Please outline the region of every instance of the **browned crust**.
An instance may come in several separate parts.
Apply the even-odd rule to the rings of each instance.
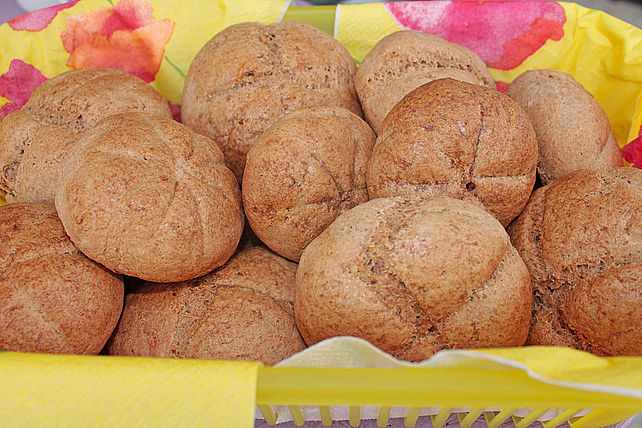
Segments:
[[[616,140],[612,132],[609,120],[599,103],[571,76],[565,73],[551,70],[530,70],[517,77],[511,84],[506,93],[518,103],[527,113],[537,134],[539,149],[538,171],[543,184],[547,184],[573,171],[584,169],[607,169],[623,165],[623,159]]]
[[[259,137],[258,141],[248,154],[242,187],[244,208],[250,225],[259,238],[274,251],[286,258],[297,261],[305,247],[341,213],[368,200],[365,172],[375,139],[375,135],[367,124],[360,118],[346,109],[335,107],[316,107],[291,113],[283,117]]]
[[[118,321],[123,303],[123,282],[121,277],[113,274],[101,266],[82,255],[68,239],[52,205],[17,203],[0,207],[0,316],[0,350],[48,353],[97,354],[102,349]]]
[[[356,67],[349,53],[338,41],[320,30],[301,22],[288,21],[264,26],[258,23],[246,23],[230,26],[213,37],[199,52],[190,66],[186,80],[183,95],[182,116],[185,123],[196,131],[213,139],[224,150],[226,161],[240,182],[247,152],[254,145],[256,138],[284,114],[306,107],[321,106],[332,106],[343,107],[361,116],[361,111],[355,91],[353,78]]]
[[[223,162],[223,154],[211,140],[170,119],[136,113],[110,116],[85,134],[66,159],[56,191],[56,208],[67,233],[83,253],[116,272],[158,282],[168,282],[191,279],[206,274],[227,261],[234,252],[241,236],[244,221],[238,185],[233,175]]]
[[[0,125],[0,190],[9,202],[14,201],[53,203],[56,183],[64,158],[81,134],[104,118],[114,114],[135,111],[172,118],[167,101],[149,85],[137,77],[116,69],[97,68],[69,71],[45,81],[34,90],[29,100],[22,109],[7,116]]]
[[[371,156],[367,172],[368,191],[371,198],[404,195],[447,196],[479,202],[505,226],[519,214],[528,200],[535,181],[537,157],[537,143],[534,131],[525,112],[508,97],[495,90],[450,79],[440,79],[428,83],[414,90],[393,108],[385,120]]]
[[[297,286],[295,296],[295,317],[301,334],[309,345],[329,337],[345,335],[361,337],[396,357],[414,361],[426,359],[440,349],[457,347],[520,346],[525,341],[529,325],[531,302],[530,280],[525,266],[510,245],[507,234],[494,218],[472,204],[449,198],[415,199],[396,197],[374,199],[343,214],[304,250],[297,272]]]
[[[436,35],[410,30],[405,30],[393,33],[381,39],[366,56],[357,70],[355,77],[355,87],[368,122],[378,135],[385,117],[395,104],[414,89],[430,81],[447,77],[470,83],[483,85],[494,89],[494,82],[483,60],[476,54],[463,46],[451,43]]]
[[[581,170],[571,173],[536,191],[524,211],[509,228],[512,242],[524,260],[533,279],[534,299],[533,323],[527,344],[570,346],[603,355],[642,355],[642,343],[639,326],[642,312],[639,302],[641,290],[638,272],[642,261],[642,247],[639,239],[642,229],[642,171],[625,167],[602,171]]]
[[[183,358],[258,360],[270,365],[306,348],[294,324],[292,311],[296,265],[281,258],[263,248],[252,248],[239,253],[220,269],[196,280],[175,284],[146,284],[127,296],[123,316],[110,342],[109,349],[111,355],[126,355]]]

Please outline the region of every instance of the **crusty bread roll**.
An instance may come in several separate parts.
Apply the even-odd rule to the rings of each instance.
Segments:
[[[505,226],[519,214],[528,200],[536,178],[537,144],[535,133],[526,113],[507,96],[495,90],[451,79],[439,79],[420,86],[405,97],[390,111],[383,124],[371,156],[367,172],[367,185],[370,198],[386,197],[400,195],[447,196],[479,202]]]
[[[0,350],[28,352],[76,354],[98,354],[106,343],[118,321],[123,304],[123,279],[87,258],[76,249],[67,236],[57,216],[54,206],[46,204],[16,203],[0,207],[0,318]]]
[[[82,136],[65,161],[58,184],[55,201],[58,213],[70,238],[84,254],[116,272],[155,282],[170,282],[190,279],[203,275],[224,264],[234,252],[241,236],[244,221],[238,185],[233,174],[225,165],[222,152],[209,138],[196,134],[185,126],[170,119],[136,113],[109,116]]]
[[[571,173],[535,191],[523,212],[509,227],[512,242],[524,260],[533,278],[534,302],[532,326],[527,344],[570,346],[600,355],[642,355],[642,170],[623,167],[601,171],[582,170]]]
[[[262,248],[256,247],[237,253],[224,267],[205,276],[191,281],[174,284],[146,284],[127,295],[123,315],[108,346],[111,355],[120,355],[186,358],[259,360],[270,366],[305,348],[293,318],[294,285],[297,266]]]
[[[20,110],[7,116],[0,125],[0,190],[8,202],[22,201],[29,202],[53,203],[55,187],[63,161],[72,146],[76,143],[80,134],[60,126],[42,124],[27,113]]]
[[[44,124],[55,125],[78,132],[82,132],[92,127],[104,118],[116,114],[130,112],[139,112],[173,118],[168,103],[161,95],[142,79],[118,69],[104,68],[95,68],[68,71],[44,82],[32,92],[30,99],[21,110]]]
[[[167,101],[142,79],[119,70],[101,68],[69,71],[44,82],[34,90],[29,100],[22,109],[7,116],[0,125],[0,189],[8,202],[17,201],[53,203],[56,183],[65,157],[81,133],[95,125],[100,120],[113,114],[137,111],[172,118]]]
[[[306,107],[321,106],[334,106],[343,107],[359,115],[361,111],[355,91],[353,78],[356,67],[349,53],[336,39],[308,24],[292,21],[288,21],[264,26],[258,23],[243,23],[228,27],[212,38],[200,51],[191,63],[184,86],[182,110],[183,122],[197,132],[210,137],[223,149],[226,161],[241,182],[247,152],[254,144],[258,136],[284,114]]]
[[[255,145],[248,153],[242,188],[244,209],[249,223],[258,237],[277,254],[297,262],[304,248],[342,212],[368,200],[365,177],[366,166],[374,145],[375,135],[364,120],[347,110],[339,107],[317,107],[295,111],[283,117],[259,137]]]
[[[473,84],[479,84],[495,89],[494,82],[483,60],[475,53],[467,48],[457,44],[451,43],[436,35],[410,30],[403,30],[391,34],[381,39],[364,58],[355,75],[355,87],[367,121],[378,134],[385,116],[404,96],[416,88],[432,80],[444,78],[451,78]]]
[[[530,70],[517,77],[510,85],[506,93],[526,111],[532,122],[538,138],[539,152],[538,172],[544,185],[575,170],[586,169],[606,169],[622,166],[622,157],[615,137],[611,130],[610,122],[601,106],[589,92],[571,76],[563,72],[548,70]]]
[[[295,297],[295,319],[306,344],[311,345],[329,337],[346,335],[360,337],[398,358],[413,361],[424,360],[443,348],[465,348],[522,346],[529,330],[532,293],[528,272],[501,224],[484,210],[471,203],[444,197],[427,199],[402,197],[373,199],[342,214],[304,250],[298,267]]]

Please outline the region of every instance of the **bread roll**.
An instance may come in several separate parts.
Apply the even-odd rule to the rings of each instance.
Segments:
[[[123,316],[110,342],[109,351],[112,355],[146,356],[182,358],[255,360],[271,365],[305,348],[293,319],[294,286],[296,265],[281,258],[265,249],[256,247],[239,252],[222,268],[198,279],[176,284],[147,284],[127,295]]]
[[[509,228],[512,241],[524,260],[533,278],[534,299],[533,318],[528,344],[569,346],[601,355],[642,355],[642,170],[622,167],[603,171],[582,170],[571,173],[534,192],[524,211]]]
[[[291,260],[298,261],[304,248],[342,212],[368,200],[365,177],[366,166],[374,145],[375,135],[364,120],[347,110],[339,107],[317,107],[295,111],[283,117],[259,137],[256,144],[248,153],[242,188],[243,202],[248,221],[258,237],[276,253]]]
[[[622,157],[615,137],[611,130],[610,122],[601,106],[585,88],[571,76],[563,72],[548,70],[530,70],[517,77],[510,85],[506,93],[520,105],[527,113],[532,122],[537,135],[539,150],[538,172],[544,185],[575,170],[586,169],[606,169],[622,166]]]
[[[367,172],[367,185],[370,198],[386,197],[400,195],[447,196],[479,202],[505,226],[519,214],[528,200],[536,178],[537,144],[535,133],[526,113],[507,96],[495,90],[450,79],[440,79],[424,84],[407,95],[390,112],[384,122],[371,156]]]
[[[143,80],[133,75],[117,69],[105,68],[94,68],[68,71],[44,82],[32,92],[30,99],[21,110],[42,123],[59,126],[77,132],[82,132],[94,126],[103,119],[114,114],[130,112],[139,112],[173,118],[168,103],[159,93]]]
[[[360,116],[361,112],[355,91],[353,78],[356,67],[348,51],[334,38],[308,24],[292,21],[286,21],[265,26],[258,23],[244,23],[230,26],[213,37],[199,52],[190,66],[184,86],[182,110],[183,122],[197,132],[210,137],[223,149],[227,163],[241,182],[247,152],[254,144],[257,137],[283,115],[305,107],[322,106],[344,107]]]
[[[85,134],[72,150],[64,163],[56,194],[56,208],[68,234],[79,249],[89,257],[116,272],[155,282],[170,282],[190,279],[203,275],[224,264],[234,252],[241,236],[244,221],[238,185],[233,174],[223,163],[223,154],[211,140],[170,119],[136,113],[109,116]]]
[[[495,89],[494,82],[483,60],[475,53],[467,48],[457,44],[451,43],[436,35],[410,30],[403,30],[391,34],[381,39],[364,58],[355,75],[355,87],[368,122],[378,134],[380,130],[382,122],[390,110],[407,94],[416,88],[430,81],[443,78],[450,78]]]
[[[167,101],[142,79],[119,70],[101,68],[68,71],[44,82],[34,90],[28,102],[18,111],[7,116],[0,125],[0,192],[4,193],[7,201],[45,202],[53,204],[56,184],[64,159],[81,134],[102,119],[114,114],[136,111],[172,118]]]
[[[298,267],[295,297],[295,319],[308,346],[330,337],[348,335],[362,338],[397,358],[412,361],[422,361],[441,349],[522,346],[528,334],[532,294],[528,272],[500,223],[484,210],[468,202],[444,197],[430,199],[395,197],[373,199],[342,214],[304,250]]]
[[[0,316],[0,350],[27,352],[75,354],[98,354],[106,343],[118,321],[123,304],[123,282],[121,277],[110,272],[100,265],[90,260],[78,251],[67,237],[53,205],[45,204],[16,203],[0,207]]]

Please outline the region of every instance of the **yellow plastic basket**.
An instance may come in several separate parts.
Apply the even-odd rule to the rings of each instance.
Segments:
[[[101,356],[66,356],[0,352],[0,426],[57,427],[169,426],[252,427],[257,407],[269,425],[277,422],[280,414],[300,425],[307,419],[317,419],[326,427],[338,419],[348,419],[351,426],[358,426],[362,419],[375,418],[378,426],[386,426],[391,415],[404,414],[406,426],[414,426],[423,410],[430,409],[433,427],[442,427],[453,412],[462,427],[470,427],[482,414],[491,428],[513,419],[517,428],[522,428],[540,419],[544,428],[551,428],[567,422],[573,427],[597,427],[616,423],[642,411],[642,358],[600,358],[565,349],[523,349],[489,350],[484,354],[519,362],[522,366],[486,364],[482,362],[425,367],[371,368],[265,367],[253,362],[174,360]],[[557,3],[565,11],[564,35],[547,41],[514,67],[491,68],[494,79],[507,83],[529,68],[552,68],[573,74],[605,108],[621,147],[639,135],[642,111],[639,95],[642,88],[642,31],[610,16],[569,3]],[[339,38],[359,62],[379,38],[400,28],[399,19],[393,19],[381,4],[291,8],[286,0],[195,0],[191,2],[173,2],[169,0],[131,0],[151,4],[156,20],[167,19],[176,24],[170,41],[165,40],[162,61],[152,84],[173,103],[180,103],[182,80],[192,58],[205,41],[225,26],[252,19],[267,23],[282,19],[304,20]],[[76,5],[60,10],[45,28],[29,33],[0,25],[0,40],[6,42],[0,52],[0,73],[6,72],[14,58],[21,58],[50,78],[68,69],[67,54],[59,39],[68,17],[92,13],[93,8],[111,8],[119,0],[81,0]],[[0,97],[0,104],[16,101]]]
[[[358,426],[363,419],[376,419],[377,426],[387,426],[391,413],[405,416],[404,426],[415,426],[422,409],[430,409],[433,427],[442,427],[451,414],[456,413],[462,427],[470,427],[483,413],[489,427],[495,428],[511,418],[518,428],[528,427],[539,418],[544,428],[551,428],[567,422],[573,427],[601,427],[619,422],[642,411],[642,398],[601,391],[604,387],[585,389],[579,382],[565,386],[534,378],[531,373],[515,368],[410,367],[398,368],[356,368],[266,367],[254,362],[191,360],[125,357],[52,355],[0,352],[0,425],[12,427],[110,427],[119,426],[180,427],[253,427],[256,406],[268,424],[276,424],[279,410],[300,426],[306,421],[305,413],[326,426],[339,419],[348,419],[351,426]],[[592,369],[598,376],[632,375],[639,394],[640,358],[603,359],[558,348],[557,358],[577,353],[580,358],[599,363]],[[566,367],[565,375],[573,377],[572,370]],[[579,378],[586,374],[587,369],[580,369]]]
[[[431,416],[433,428],[441,428],[452,413],[456,413],[461,427],[468,428],[484,413],[489,428],[496,428],[511,417],[517,428],[525,428],[552,410],[560,410],[558,415],[542,423],[543,428],[551,428],[569,422],[572,427],[597,427],[613,424],[634,415],[642,410],[642,401],[598,392],[588,392],[546,384],[533,379],[520,370],[508,370],[504,371],[437,368],[371,369],[344,369],[260,367],[258,376],[257,405],[268,423],[275,424],[277,419],[270,405],[286,405],[294,422],[299,426],[305,422],[300,406],[318,406],[319,420],[327,427],[333,422],[330,406],[348,406],[350,426],[359,426],[361,418],[361,406],[377,406],[377,426],[388,426],[391,407],[408,408],[404,422],[407,427],[414,427],[423,408],[438,408],[437,414]],[[512,416],[518,409],[530,409],[525,417]],[[580,417],[574,416],[584,410],[591,410]],[[485,409],[502,409],[492,411]]]

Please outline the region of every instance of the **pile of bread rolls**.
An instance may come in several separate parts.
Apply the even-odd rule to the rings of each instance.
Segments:
[[[72,70],[42,83],[22,109],[9,115],[0,126],[0,188],[8,204],[0,208],[0,350],[186,358],[258,360],[272,365],[322,340],[337,336],[357,336],[400,359],[420,362],[442,349],[544,345],[570,346],[600,355],[642,355],[642,171],[624,165],[606,114],[592,96],[568,74],[538,69],[520,75],[504,93],[498,92],[485,64],[474,52],[430,34],[403,30],[381,39],[358,68],[346,49],[336,40],[306,23],[284,22],[265,26],[251,22],[228,27],[212,38],[192,61],[183,89],[182,124],[173,120],[166,101],[142,80],[114,69]]]

